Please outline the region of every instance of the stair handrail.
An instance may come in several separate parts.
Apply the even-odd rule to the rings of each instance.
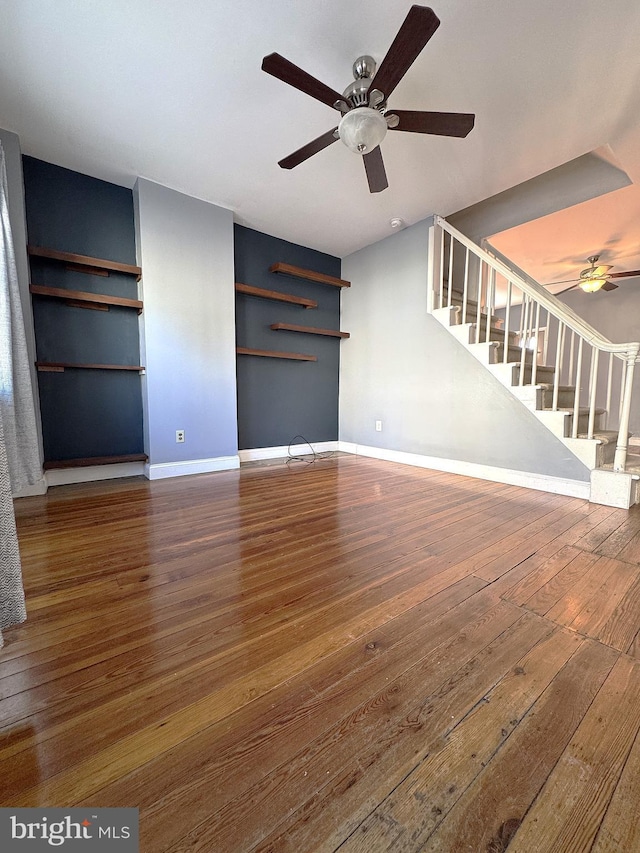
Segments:
[[[439,226],[498,273],[518,286],[520,290],[534,299],[552,315],[590,344],[605,352],[609,352],[620,358],[637,360],[640,352],[640,342],[631,342],[616,344],[610,341],[576,314],[564,303],[552,294],[545,290],[543,286],[529,276],[513,269],[511,261],[505,262],[499,252],[492,247],[492,252],[496,251],[496,256],[479,246],[454,227],[443,217],[436,215],[433,223]]]

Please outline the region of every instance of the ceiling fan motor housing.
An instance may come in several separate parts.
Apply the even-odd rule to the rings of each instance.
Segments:
[[[367,106],[369,101],[368,91],[370,87],[376,68],[375,60],[370,56],[364,55],[357,58],[352,67],[354,77],[354,81],[347,86],[343,93],[344,98],[355,107]]]

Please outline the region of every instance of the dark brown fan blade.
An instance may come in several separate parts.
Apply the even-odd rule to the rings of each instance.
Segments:
[[[440,21],[431,8],[413,5],[409,11],[400,29],[376,73],[370,89],[378,89],[388,98],[415,60],[440,25]]]
[[[555,293],[552,295],[558,296],[574,289],[578,287],[580,285],[576,284],[574,284],[569,287]]]
[[[399,116],[399,124],[391,129],[399,131],[411,132],[464,138],[474,128],[475,114],[431,112],[403,110],[391,110],[390,114]]]
[[[273,53],[263,58],[262,70],[310,96],[331,107],[338,101],[344,101],[344,97],[277,53]]]
[[[615,284],[609,281],[607,281],[602,287],[601,289],[607,291],[611,291],[618,288],[618,285]]]
[[[631,270],[627,271],[612,273],[610,274],[610,278],[620,278],[633,277],[640,276],[640,270]]]
[[[291,169],[298,165],[336,141],[337,137],[334,135],[337,128],[334,128],[326,133],[308,143],[282,160],[277,163],[282,169]]]
[[[363,155],[364,164],[369,185],[370,192],[373,193],[381,192],[388,187],[388,183],[381,151],[378,145],[373,150]]]

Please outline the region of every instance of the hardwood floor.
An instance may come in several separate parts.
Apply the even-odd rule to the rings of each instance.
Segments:
[[[116,481],[50,489],[49,496],[16,502],[29,620],[6,634],[6,648],[0,655],[0,806],[138,806],[144,853],[258,853],[444,851],[448,853],[640,851],[640,512],[598,507],[579,500],[356,457],[338,456],[309,465],[271,465],[167,481]]]

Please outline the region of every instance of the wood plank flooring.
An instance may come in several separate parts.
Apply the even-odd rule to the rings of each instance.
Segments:
[[[443,851],[449,853],[527,853],[640,851],[640,507],[626,511],[590,505],[584,501],[351,456],[336,455],[309,465],[280,463],[154,483],[138,479],[54,488],[47,497],[23,499],[16,506],[29,620],[6,633],[0,661],[0,806],[134,806],[139,808],[144,853],[259,853]]]

